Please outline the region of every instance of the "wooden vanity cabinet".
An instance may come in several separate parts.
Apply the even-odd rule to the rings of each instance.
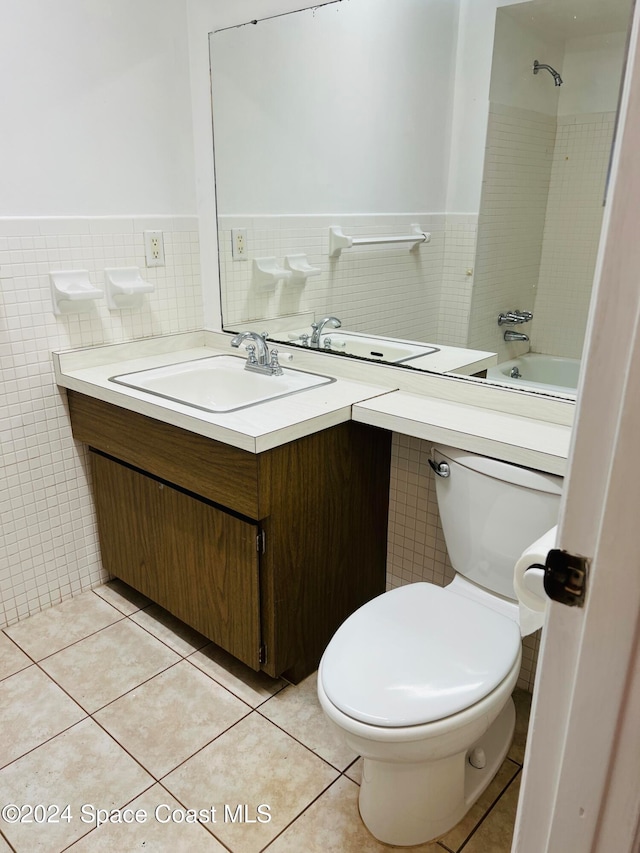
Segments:
[[[72,391],[67,391],[74,437],[89,446],[102,561],[106,570],[149,597],[252,668],[297,682],[315,669],[332,634],[349,614],[385,589],[387,524],[391,437],[389,432],[350,421],[258,454],[251,453]]]

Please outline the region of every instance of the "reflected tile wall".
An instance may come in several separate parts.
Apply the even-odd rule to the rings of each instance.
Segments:
[[[450,215],[419,212],[405,214],[330,216],[220,216],[219,244],[221,277],[223,282],[223,314],[226,327],[234,328],[261,319],[312,312],[318,317],[331,313],[341,318],[344,327],[383,335],[455,345],[465,342],[471,290],[467,270],[473,266],[477,217],[472,215]],[[287,254],[305,254],[310,265],[320,270],[320,274],[307,279],[306,283],[280,282],[271,286],[256,285],[252,280],[252,262],[254,258],[273,257],[282,268]],[[344,234],[355,237],[410,234],[414,222],[431,234],[431,241],[411,251],[406,243],[363,246],[345,249],[338,258],[329,258],[329,226],[340,226]],[[247,260],[233,259],[231,231],[238,228],[247,230]]]
[[[498,352],[498,360],[503,361],[528,349],[528,345],[503,343],[503,329],[497,325],[497,317],[502,312],[512,310],[533,310],[536,297],[556,129],[556,118],[534,111],[492,103],[490,107],[480,215],[478,225],[478,244],[475,274],[475,290],[469,329],[469,347]]]
[[[536,351],[564,357],[581,358],[604,210],[603,202],[615,122],[615,112],[559,116],[554,151],[534,316],[531,331],[532,348]]]

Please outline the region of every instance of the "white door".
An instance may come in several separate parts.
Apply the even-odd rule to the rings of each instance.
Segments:
[[[592,559],[585,608],[551,603],[543,639],[513,848],[518,853],[637,853],[640,849],[640,233],[640,59],[638,23],[640,8],[635,9],[630,48],[588,335],[559,534],[558,547]]]

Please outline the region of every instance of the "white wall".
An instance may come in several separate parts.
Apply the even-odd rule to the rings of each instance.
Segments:
[[[563,69],[566,85],[562,87],[558,107],[558,116],[592,113],[614,112],[617,108],[626,40],[626,33],[620,32],[587,37],[570,39],[566,42]]]
[[[414,209],[440,212],[446,208],[454,212],[478,212],[487,116],[487,94],[490,69],[495,9],[501,0],[461,0],[465,11],[461,18],[460,37],[464,39],[455,59],[455,99],[451,86],[442,87],[441,74],[434,73],[416,83],[423,88],[422,101],[429,104],[434,97],[439,104],[444,93],[449,98],[450,124],[447,134],[451,143],[450,164],[441,156],[432,164],[425,155],[414,167],[413,182],[419,187],[424,170],[449,169],[439,177],[446,185],[446,196],[443,200],[439,189]],[[190,51],[196,155],[198,209],[199,213],[206,328],[219,329],[222,323],[218,282],[218,258],[217,254],[209,74],[208,32],[304,8],[310,4],[301,0],[237,0],[232,5],[225,0],[187,0],[190,26]],[[446,0],[432,1],[431,7],[450,16],[457,5]],[[330,4],[322,13],[338,15],[350,4]],[[464,90],[459,86],[461,74],[470,74],[472,82]],[[435,120],[441,120],[445,113],[440,108]],[[380,180],[377,167],[375,180]],[[363,212],[359,204],[355,212]],[[363,0],[369,7],[372,0]],[[401,206],[400,211],[405,212],[407,207]]]
[[[305,8],[308,4],[300,0],[236,0],[232,4],[225,0],[187,0],[189,35],[189,52],[196,177],[196,193],[200,232],[201,270],[203,286],[204,322],[206,329],[222,329],[217,246],[217,233],[213,155],[209,61],[209,33],[215,30],[245,23],[250,20],[267,17]],[[315,5],[323,5],[334,0],[321,0]]]
[[[460,0],[452,125],[446,210],[451,213],[477,213],[479,209],[489,102],[488,96],[490,83],[495,27],[496,7],[500,5],[500,0]]]
[[[218,32],[212,36],[212,87],[218,211],[225,215],[395,213],[416,210],[444,211],[449,155],[457,22],[457,1],[414,0],[352,0]]]
[[[59,215],[103,215],[127,213],[195,214],[194,173],[185,0],[111,0],[107,4],[102,0],[22,0],[1,3],[0,17],[0,112],[3,128],[0,138],[1,183],[0,216]]]
[[[542,36],[537,30],[523,26],[510,17],[508,9],[501,9],[496,22],[496,44],[498,48],[494,53],[491,79],[490,102],[556,116],[562,87],[555,87],[553,79],[547,70],[539,71],[537,75],[533,75],[533,63],[536,59],[541,63],[548,64],[563,74],[564,44],[562,39],[555,39],[546,34]]]
[[[0,401],[0,483],[0,625],[10,624],[105,580],[100,558],[84,448],[72,439],[64,396],[55,385],[50,351],[202,328],[202,308],[195,201],[185,0],[166,0],[161,4],[143,0],[22,0],[0,3],[0,121]],[[48,272],[57,269],[86,269],[93,283],[102,286],[105,267],[135,266],[157,287],[139,310],[109,311],[103,299],[88,313],[52,314]],[[143,231],[152,228],[164,232],[166,266],[145,270]]]

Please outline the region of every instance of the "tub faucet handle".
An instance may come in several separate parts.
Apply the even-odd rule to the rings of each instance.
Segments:
[[[516,310],[501,313],[498,317],[498,324],[499,326],[507,324],[511,325],[514,324],[522,324],[528,322],[533,319],[533,313],[529,311],[522,311]]]

